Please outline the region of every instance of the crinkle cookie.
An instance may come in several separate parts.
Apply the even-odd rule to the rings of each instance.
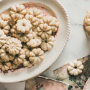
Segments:
[[[41,24],[37,27],[36,32],[37,30],[39,37],[40,35],[42,39],[43,38],[44,40],[44,38],[48,38],[52,33],[51,27],[47,25],[49,24],[45,23],[42,23],[44,24]]]
[[[16,38],[17,38],[22,42],[27,42],[32,38],[33,38],[38,34],[34,32],[30,33],[32,32],[28,33],[22,34],[16,34]]]
[[[11,61],[14,59],[14,56],[10,54],[9,55],[9,51],[8,53],[5,49],[0,49],[0,56],[1,58],[4,62]]]
[[[51,29],[53,32],[57,32],[57,31],[59,27],[59,23],[56,17],[50,16],[46,17],[43,17],[43,22],[48,24],[51,28]]]
[[[55,40],[54,36],[50,36],[50,37],[42,41],[44,42],[41,43],[41,47],[44,51],[48,51],[52,49],[54,45],[54,40]]]
[[[10,70],[14,70],[18,68],[18,65],[17,65],[12,62],[10,68]]]
[[[16,20],[11,17],[8,23],[10,23],[8,24],[12,27],[17,23],[17,20]],[[11,29],[12,29],[13,28],[11,28]]]
[[[38,26],[36,30],[37,32],[38,30],[38,35],[39,35],[43,38],[49,38],[47,37],[53,33],[51,32],[57,32],[57,31],[59,27],[59,23],[57,19],[58,18],[56,18],[52,16],[46,16],[48,17],[44,17],[42,18],[43,22],[43,23]]]
[[[89,39],[90,39],[90,11],[88,11],[84,19],[84,25],[86,33]]]
[[[25,18],[30,21],[33,27],[33,29],[38,26],[40,22],[39,22],[38,18],[28,14],[26,14]]]
[[[33,7],[34,8],[30,8],[28,11],[28,13],[29,15],[37,18],[40,19],[43,17],[43,14],[41,10],[37,8]]]
[[[23,49],[25,53],[26,58],[29,57],[29,54],[31,50],[26,46],[23,46]]]
[[[25,59],[24,58],[23,65],[26,67],[30,67],[28,68],[32,67],[32,63],[31,65],[30,61],[28,61]]]
[[[29,39],[31,40],[27,42],[27,46],[34,48],[34,47],[38,47],[41,43],[41,38],[39,37],[35,37],[31,39]]]
[[[13,19],[18,20],[23,18],[26,13],[26,10],[24,5],[16,4],[18,5],[13,5],[10,9],[10,15]]]
[[[32,32],[33,33],[31,29],[28,33],[17,33],[16,26],[15,24],[12,28],[11,30],[10,28],[11,35],[16,38],[18,38],[21,42],[25,42],[29,41],[29,39],[33,36]],[[35,34],[34,33],[34,35],[35,35]]]
[[[4,30],[0,30],[0,49],[6,42],[6,40],[7,38],[3,31]]]
[[[13,25],[11,29],[10,30],[11,36],[16,37],[17,33],[16,32],[16,25]]]
[[[10,52],[8,53],[14,55],[19,54],[20,50],[21,52],[21,48],[22,46],[21,41],[16,38],[9,38],[5,44],[4,46],[6,51]]]
[[[90,39],[90,33],[88,32],[86,32],[87,37]]]
[[[11,63],[10,62],[6,62],[6,63],[2,61],[4,60],[0,59],[0,69],[3,71],[9,70],[11,66]]]
[[[16,29],[18,33],[28,33],[31,29],[32,31],[32,26],[30,21],[25,19],[20,19],[22,20],[18,20],[16,25]]]
[[[84,67],[81,61],[73,60],[75,61],[70,62],[67,68],[70,74],[76,76],[82,73],[82,71],[84,68]]]
[[[11,18],[8,14],[1,14],[0,17],[3,21],[8,21],[8,23]]]
[[[28,11],[28,14],[26,14],[25,18],[31,21],[33,28],[32,26],[33,30],[41,23],[41,21],[40,23],[42,16],[43,18],[43,13],[40,9],[33,7],[34,8],[30,8]]]
[[[44,52],[45,51],[41,50],[41,48],[37,48],[33,49],[30,53],[30,55],[29,60],[32,61],[33,65],[34,64],[41,62],[44,58]]]
[[[19,54],[16,55],[13,63],[19,66],[19,65],[23,63],[23,61],[25,58],[25,54],[24,50],[21,50]]]
[[[23,19],[17,21],[17,24],[13,25],[12,28],[10,29],[10,32],[12,36],[17,38],[17,36],[24,36],[27,35],[32,32],[32,26],[30,22],[28,23],[29,20]],[[25,22],[24,22],[25,21]],[[27,23],[26,23],[27,22]],[[28,23],[28,24],[27,23]],[[25,24],[25,25],[24,25]]]
[[[0,30],[0,37],[4,35],[7,36],[5,35],[3,30]]]
[[[8,34],[10,29],[10,27],[8,23],[8,21],[5,21],[0,18],[0,29],[3,30],[5,34]]]
[[[0,60],[0,69],[3,71],[11,70],[12,69],[16,69],[17,67],[17,66],[9,61],[10,62],[4,62],[1,58]]]

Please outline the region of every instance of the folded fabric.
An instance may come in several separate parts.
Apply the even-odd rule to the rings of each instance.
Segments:
[[[54,69],[54,73],[56,78],[57,79],[63,82],[64,83],[68,84],[69,85],[68,90],[88,90],[83,87],[85,86],[87,85],[85,85],[90,76],[90,55],[87,56],[79,59],[77,60],[80,61],[81,61],[84,67],[84,70],[83,68],[82,73],[76,76],[70,75],[67,69],[67,66],[68,68],[69,64],[67,64],[55,70]]]
[[[68,85],[65,84],[56,80],[49,79],[45,77],[40,76],[36,78],[35,78],[31,80],[31,79],[26,81],[25,90],[68,90]]]

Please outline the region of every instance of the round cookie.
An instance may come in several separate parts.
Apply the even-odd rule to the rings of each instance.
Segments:
[[[90,40],[90,11],[88,11],[84,19],[84,27],[87,35]]]

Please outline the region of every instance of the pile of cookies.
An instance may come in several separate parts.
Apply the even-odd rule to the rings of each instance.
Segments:
[[[27,10],[24,5],[18,4],[19,5],[14,5],[10,8],[9,13],[10,14],[1,14],[0,17],[0,68],[2,72],[4,72],[10,70],[14,70],[21,67],[31,67],[36,64],[40,62],[44,59],[44,53],[47,51],[51,50],[54,45],[55,37],[54,37],[57,32],[59,27],[59,23],[56,17],[50,16],[51,15],[45,16],[43,12],[43,11],[38,8],[34,7],[30,8]]]

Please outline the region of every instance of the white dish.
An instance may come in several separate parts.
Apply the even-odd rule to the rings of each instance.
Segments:
[[[70,24],[68,16],[66,11],[62,5],[58,0],[33,0],[35,1],[31,0],[5,0],[1,2],[0,3],[0,13],[7,9],[12,5],[19,3],[25,3],[30,2],[28,3],[33,2],[40,3],[45,5],[52,9],[56,15],[59,21],[60,25],[60,32],[59,32],[57,37],[56,38],[55,44],[51,51],[47,52],[45,55],[45,57],[43,61],[39,64],[34,66],[35,67],[29,68],[28,68],[17,70],[12,73],[10,72],[6,74],[0,73],[0,82],[9,83],[13,82],[17,82],[29,79],[35,77],[40,74],[51,66],[55,61],[56,60],[63,50],[64,49],[69,37],[70,28]]]
[[[86,83],[83,89],[84,90],[90,90],[90,78],[89,78]]]

